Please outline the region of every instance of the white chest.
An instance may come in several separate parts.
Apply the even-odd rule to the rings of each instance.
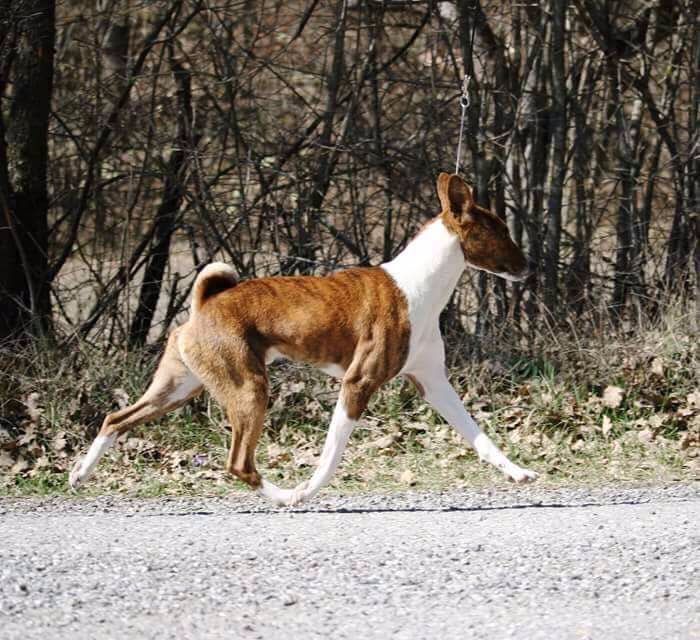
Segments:
[[[407,300],[411,334],[408,358],[403,370],[409,369],[424,347],[440,341],[438,322],[439,315],[449,299],[465,267],[465,263],[458,238],[447,229],[439,218],[431,223],[392,261],[381,266],[391,276]]]

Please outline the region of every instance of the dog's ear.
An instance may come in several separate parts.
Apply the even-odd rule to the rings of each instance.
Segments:
[[[448,193],[448,186],[450,175],[444,172],[441,172],[438,177],[437,182],[437,191],[441,206],[441,211],[449,211],[450,207]]]
[[[473,204],[473,196],[470,187],[465,183],[463,179],[456,174],[441,173],[438,178],[437,185],[438,195],[442,206],[442,210],[451,212],[456,219],[463,220],[468,217]]]

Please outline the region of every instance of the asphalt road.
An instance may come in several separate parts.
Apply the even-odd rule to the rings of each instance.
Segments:
[[[32,639],[163,638],[505,638],[557,640],[567,638],[700,639],[700,488],[698,484],[638,489],[560,489],[504,487],[490,491],[341,497],[324,495],[306,508],[272,509],[257,497],[237,494],[228,498],[131,500],[114,497],[68,500],[0,500],[0,638]]]

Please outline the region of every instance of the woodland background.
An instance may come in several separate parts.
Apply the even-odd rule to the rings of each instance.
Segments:
[[[95,433],[103,413],[139,392],[159,345],[172,327],[185,319],[193,275],[213,258],[232,263],[242,279],[270,274],[325,273],[346,265],[378,264],[393,257],[438,208],[434,184],[439,171],[454,171],[463,75],[472,76],[462,170],[480,202],[504,217],[537,273],[525,286],[469,271],[443,315],[452,361],[472,391],[487,388],[494,405],[514,403],[527,415],[540,415],[525,387],[535,380],[561,401],[563,416],[542,418],[572,448],[590,437],[649,431],[641,442],[669,438],[684,452],[697,450],[697,346],[700,280],[700,11],[697,0],[553,0],[540,2],[367,0],[269,2],[254,0],[0,0],[0,411],[5,465],[22,477],[43,468],[63,470],[61,460]],[[318,397],[280,387],[300,414],[273,413],[273,436],[302,416]],[[395,388],[381,402],[393,403],[405,390]],[[577,412],[592,397],[594,410]],[[526,430],[542,432],[535,419]],[[405,414],[412,399],[397,404]]]

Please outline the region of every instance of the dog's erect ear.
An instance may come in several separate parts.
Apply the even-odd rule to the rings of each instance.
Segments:
[[[450,210],[457,219],[466,219],[468,216],[473,204],[473,199],[472,192],[470,188],[463,179],[456,174],[450,176],[447,190],[450,206]]]
[[[441,173],[438,178],[437,185],[438,194],[442,207],[442,211],[449,211],[458,219],[465,219],[468,215],[473,203],[473,198],[471,188],[456,174],[450,175],[446,173]]]
[[[450,207],[449,203],[448,190],[448,186],[450,175],[444,172],[441,172],[438,177],[437,182],[437,191],[441,206],[443,211],[449,211]]]

